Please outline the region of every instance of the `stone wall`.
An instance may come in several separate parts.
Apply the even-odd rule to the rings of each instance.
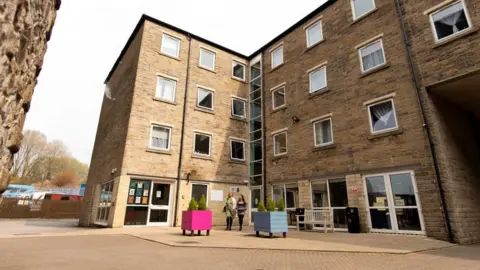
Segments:
[[[42,67],[44,57],[47,47],[47,42],[50,38],[56,15],[61,3],[60,0],[9,0],[0,2],[0,52],[0,195],[5,190],[9,180],[9,172],[13,163],[13,156],[19,149],[22,138],[22,131],[26,115],[28,111],[35,86]]]

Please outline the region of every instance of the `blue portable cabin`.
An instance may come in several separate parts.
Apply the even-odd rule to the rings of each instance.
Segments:
[[[3,196],[6,198],[16,198],[21,197],[26,193],[30,193],[34,191],[35,191],[35,187],[27,185],[23,185],[11,184],[7,186],[7,190],[3,193]]]

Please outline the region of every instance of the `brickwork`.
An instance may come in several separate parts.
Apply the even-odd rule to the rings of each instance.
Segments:
[[[347,175],[346,178],[348,199],[348,203],[349,207],[357,207],[360,219],[360,226],[361,232],[368,232],[368,210],[366,206],[365,193],[366,192],[364,188],[362,176],[359,173],[354,175]]]

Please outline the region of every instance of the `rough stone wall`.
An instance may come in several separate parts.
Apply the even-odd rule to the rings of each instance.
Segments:
[[[13,163],[13,156],[19,149],[22,138],[22,131],[26,115],[29,109],[32,96],[43,63],[43,59],[47,48],[47,42],[50,38],[56,15],[61,3],[61,0],[9,0],[0,2],[0,195],[5,190],[9,180],[9,172]]]

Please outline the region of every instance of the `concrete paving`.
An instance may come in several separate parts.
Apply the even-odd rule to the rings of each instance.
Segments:
[[[78,220],[74,219],[57,220],[37,219],[0,219],[0,237],[4,236],[37,235],[47,233],[53,233],[74,232],[83,231],[86,229],[78,227]]]

